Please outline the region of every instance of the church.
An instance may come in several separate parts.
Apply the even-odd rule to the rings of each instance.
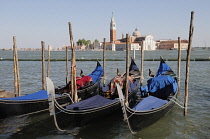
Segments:
[[[144,50],[155,50],[156,48],[155,41],[153,36],[149,34],[144,36],[141,35],[137,28],[136,28],[132,35],[132,36],[129,37],[129,42],[130,50],[141,50],[141,46],[143,46]],[[126,50],[126,35],[125,37],[123,33],[121,39],[116,39],[116,23],[114,19],[114,16],[112,15],[110,26],[110,42],[107,42],[106,44],[106,48],[107,50],[116,51],[122,51]]]

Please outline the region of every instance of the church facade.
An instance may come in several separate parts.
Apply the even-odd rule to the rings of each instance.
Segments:
[[[141,46],[143,46],[144,50],[155,50],[156,48],[155,41],[153,36],[149,34],[144,36],[141,36],[141,35],[137,28],[136,28],[132,35],[133,36],[129,36],[129,42],[130,50],[141,50]],[[110,42],[106,43],[106,46],[107,50],[116,51],[122,51],[126,50],[126,37],[124,37],[123,33],[121,39],[116,39],[116,23],[114,19],[114,16],[112,15],[110,26]]]

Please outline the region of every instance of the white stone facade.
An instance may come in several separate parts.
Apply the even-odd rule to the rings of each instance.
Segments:
[[[112,51],[122,51],[126,50],[126,43],[108,43],[110,44],[106,44],[106,49]],[[130,43],[129,46],[130,46],[130,50],[135,50],[133,49],[137,50],[140,50],[141,49],[139,44],[137,43]]]
[[[155,41],[153,36],[151,35],[147,35],[146,34],[145,39],[143,42],[144,50],[156,50],[156,44],[155,46],[156,42],[157,41]]]

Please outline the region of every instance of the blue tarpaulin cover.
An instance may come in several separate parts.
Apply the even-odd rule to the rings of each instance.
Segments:
[[[162,60],[159,66],[159,68],[157,72],[156,77],[161,75],[168,71],[169,71],[172,69]]]
[[[117,99],[113,100],[108,99],[103,97],[99,95],[95,95],[97,96],[94,96],[88,99],[81,101],[77,103],[74,103],[70,105],[66,106],[66,109],[75,110],[83,110],[88,109],[95,108],[107,105],[116,101],[117,101]]]
[[[43,90],[41,91],[27,95],[18,97],[8,98],[2,98],[0,99],[7,100],[35,100],[44,99],[48,99],[47,91],[45,90]]]
[[[149,92],[154,92],[158,91],[158,90],[163,88],[169,85],[173,85],[173,93],[175,93],[177,89],[177,84],[174,78],[170,76],[158,76],[160,77],[155,77],[148,80],[147,83],[148,81],[147,87],[148,85]]]
[[[169,93],[175,93],[177,89],[177,83],[175,79],[173,77],[169,76],[160,76],[152,78],[147,81],[148,84],[144,87],[141,86],[140,89],[142,93],[146,93],[150,92],[153,95],[160,98],[165,98],[171,94]]]
[[[167,100],[160,99],[156,97],[150,96],[145,98],[141,101],[133,108],[132,109],[136,111],[145,111],[154,109],[162,106],[168,102]]]
[[[92,77],[93,82],[95,83],[100,79],[104,72],[102,66],[97,66],[95,69],[89,76]]]

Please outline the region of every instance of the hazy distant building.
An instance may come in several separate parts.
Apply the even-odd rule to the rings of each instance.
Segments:
[[[88,47],[84,45],[80,45],[78,46],[74,46],[76,51],[84,51],[88,48],[85,47]],[[67,47],[69,51],[70,50],[71,50],[72,47],[70,46],[64,46],[59,50],[61,50],[65,51]]]
[[[158,40],[156,44],[158,49],[163,50],[171,50],[178,49],[178,40]],[[188,40],[181,40],[181,50],[187,50],[188,46]]]
[[[106,50],[117,51],[125,51],[126,49],[126,43],[122,42],[117,42],[113,43],[106,43]],[[130,49],[131,50],[135,50],[133,49],[137,50],[141,50],[140,49],[139,43],[129,43]]]

